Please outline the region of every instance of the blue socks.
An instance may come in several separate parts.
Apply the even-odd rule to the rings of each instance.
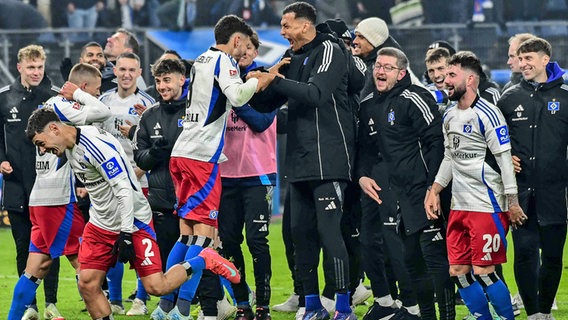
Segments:
[[[306,295],[305,298],[305,303],[306,311],[311,311],[320,310],[322,307],[321,301],[319,295],[315,294],[311,294],[313,295]]]
[[[336,293],[336,307],[335,305],[336,311],[337,311],[341,313],[350,313],[352,312],[351,308],[349,304],[349,292],[345,293]]]
[[[188,249],[189,248],[187,244],[189,236],[181,236],[180,238],[174,245],[168,256],[166,264],[166,270],[177,264],[183,261]],[[174,302],[176,298],[176,291],[160,297],[159,307],[166,313],[172,310],[174,306]]]
[[[10,310],[8,316],[8,320],[21,320],[26,310],[26,306],[31,304],[34,300],[36,291],[41,282],[41,280],[34,277],[24,272],[24,273],[19,279],[14,289],[13,298]]]
[[[122,282],[124,270],[124,264],[118,261],[115,266],[109,269],[106,276],[107,278],[109,290],[109,299],[111,303],[122,306]]]
[[[470,312],[480,320],[491,320],[491,316],[487,299],[480,283],[476,281],[472,274],[468,273],[469,274],[460,275],[451,278],[456,282],[461,296]]]
[[[514,319],[514,315],[510,298],[510,293],[508,289],[502,280],[494,273],[495,272],[485,275],[477,275],[475,276],[478,281],[483,286],[488,297],[495,310],[498,315],[507,319]]]

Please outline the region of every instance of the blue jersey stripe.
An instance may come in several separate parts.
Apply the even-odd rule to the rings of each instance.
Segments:
[[[156,234],[154,230],[153,230],[151,226],[135,218],[134,219],[134,224],[139,230],[143,230],[149,234],[155,241],[156,239]]]
[[[214,154],[210,160],[207,162],[214,163],[218,163],[218,161],[221,155],[223,150],[224,144],[225,134],[221,135],[221,139],[217,148]],[[226,128],[226,121],[224,124],[223,131],[221,132],[225,132]]]
[[[81,134],[80,139],[80,143],[83,144],[89,153],[92,154],[96,161],[100,163],[103,163],[105,158],[103,154],[88,138]]]
[[[505,231],[504,227],[499,217],[499,213],[497,212],[498,213],[493,213],[492,216],[493,219],[503,244],[506,253],[507,249],[508,243],[507,243]]]
[[[71,122],[68,119],[61,111],[54,102],[53,107],[53,109],[59,118],[62,122]]]
[[[183,218],[184,218],[193,210],[198,206],[205,201],[205,200],[209,195],[215,184],[219,166],[218,164],[214,164],[213,169],[208,179],[203,187],[194,194],[189,197],[186,202],[178,211],[178,215]]]
[[[482,181],[487,188],[487,192],[493,208],[494,210],[494,212],[503,212],[503,211],[500,207],[493,191],[489,186],[486,181],[485,178],[485,165],[484,163],[482,170],[482,177],[481,175]]]
[[[496,127],[500,125],[500,121],[498,116],[496,112],[490,107],[484,103],[480,100],[479,99],[476,105],[476,107],[484,113],[490,120],[493,126]]]
[[[57,233],[53,242],[49,249],[51,257],[54,258],[61,256],[63,254],[73,223],[74,203],[70,203],[65,206],[66,213],[63,220],[59,226]]]

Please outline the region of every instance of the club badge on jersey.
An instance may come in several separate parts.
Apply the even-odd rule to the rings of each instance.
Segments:
[[[553,116],[558,110],[559,112],[560,106],[560,102],[558,101],[549,101],[547,104],[548,109],[551,113]]]

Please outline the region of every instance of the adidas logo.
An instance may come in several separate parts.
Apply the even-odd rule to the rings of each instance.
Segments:
[[[368,122],[368,125],[374,125],[374,122],[372,118],[370,118]]]
[[[152,261],[147,257],[145,257],[145,258],[141,264],[141,266],[148,266],[153,265]]]
[[[436,241],[440,241],[444,240],[444,239],[441,233],[440,232],[436,232],[438,233],[432,238],[432,242]]]
[[[483,261],[492,261],[492,258],[490,253],[488,253],[490,252],[486,253],[484,257],[480,259]]]
[[[326,207],[324,210],[329,211],[329,210],[333,210],[337,209],[337,208],[334,201],[331,201]]]
[[[15,114],[19,112],[17,108],[18,107],[13,107],[10,111],[11,114]]]
[[[161,129],[161,127],[158,121],[155,126],[152,128],[155,130]]]
[[[523,112],[524,110],[525,109],[521,106],[523,105],[520,105],[513,111],[518,112]]]
[[[266,224],[265,224],[257,231],[262,232],[267,232],[268,230],[268,228]]]

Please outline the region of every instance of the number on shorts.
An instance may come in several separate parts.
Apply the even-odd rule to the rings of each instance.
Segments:
[[[499,249],[501,244],[500,235],[498,234],[490,235],[492,234],[484,234],[482,239],[486,242],[483,248],[483,252],[498,252]]]
[[[145,257],[152,257],[155,255],[153,250],[152,249],[152,242],[150,239],[146,238],[145,238],[143,239],[142,240],[142,244],[146,246],[145,253]]]

